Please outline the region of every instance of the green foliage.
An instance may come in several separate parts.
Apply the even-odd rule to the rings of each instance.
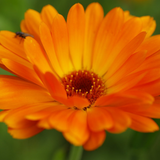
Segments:
[[[63,138],[62,134],[54,130],[47,130],[31,138],[24,140],[20,140],[14,139],[7,133],[7,129],[6,124],[0,123],[0,160],[65,160],[70,148],[70,144]],[[84,151],[83,155],[82,160],[152,160],[156,160],[160,159],[160,153],[159,155],[160,145],[160,132],[150,133],[139,133],[131,130],[127,130],[127,131],[121,134],[113,134],[107,133],[106,141],[101,147],[94,151],[89,151],[91,152]],[[9,30],[15,32],[20,30],[19,26],[20,22],[24,17],[25,11],[30,8],[36,10],[40,12],[43,6],[49,4],[53,5],[58,11],[60,13],[66,17],[69,9],[74,3],[79,2],[86,8],[89,3],[93,2],[93,0],[78,0],[80,1],[73,0],[67,1],[69,0],[47,0],[43,1],[33,0],[7,0],[3,1],[1,0],[0,5],[0,30]],[[160,0],[154,0],[151,2],[141,3],[127,2],[124,0],[99,0],[98,2],[103,6],[105,14],[110,10],[115,7],[120,6],[125,10],[129,10],[133,15],[139,16],[148,15],[153,16],[157,23],[157,27],[155,33],[156,34],[160,34]],[[9,74],[1,69],[0,74]],[[160,121],[157,121],[159,125],[160,125]]]

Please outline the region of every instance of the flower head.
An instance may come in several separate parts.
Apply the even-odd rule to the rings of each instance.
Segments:
[[[78,3],[72,6],[68,13],[67,20],[61,15],[50,5],[45,6],[40,13],[30,9],[25,14],[25,18],[21,24],[21,31],[17,36],[14,32],[4,31],[0,31],[0,57],[1,67],[17,76],[0,75],[0,86],[1,90],[0,99],[0,108],[4,110],[0,112],[0,120],[4,122],[8,125],[8,132],[15,138],[24,139],[32,136],[40,132],[45,129],[56,129],[61,132],[67,140],[75,145],[82,145],[87,150],[92,150],[102,145],[105,139],[106,131],[114,133],[120,133],[129,128],[142,132],[153,132],[159,129],[158,125],[150,118],[160,118],[160,62],[160,35],[151,36],[155,29],[155,21],[150,16],[139,17],[131,16],[128,11],[124,11],[120,8],[114,8],[104,17],[103,10],[100,4],[96,3],[91,3],[85,11],[82,5]]]

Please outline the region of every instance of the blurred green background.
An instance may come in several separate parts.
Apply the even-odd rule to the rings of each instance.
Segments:
[[[0,160],[66,160],[70,149],[70,144],[63,138],[62,134],[54,130],[46,130],[39,134],[31,138],[25,140],[21,140],[13,139],[7,132],[7,127],[4,123],[0,123]],[[152,160],[160,160],[160,131],[153,133],[139,133],[128,129],[127,131],[121,134],[112,134],[108,133],[104,144],[96,150],[88,152],[84,150],[82,160]],[[80,2],[85,8],[90,3],[94,1],[90,0],[78,0],[80,1],[72,0],[47,0],[43,1],[35,0],[0,0],[0,30],[9,30],[15,32],[20,30],[19,25],[24,16],[25,11],[30,8],[36,10],[40,12],[43,6],[49,4],[53,5],[58,11],[58,12],[66,17],[69,9],[74,3]],[[103,6],[105,14],[110,10],[115,7],[119,6],[125,10],[129,10],[133,15],[140,16],[148,15],[153,16],[157,23],[157,27],[154,34],[160,34],[160,0],[140,0],[143,2],[136,2],[139,0],[97,0]],[[8,74],[8,73],[0,69],[0,74]],[[160,120],[156,120],[156,122],[160,125]]]

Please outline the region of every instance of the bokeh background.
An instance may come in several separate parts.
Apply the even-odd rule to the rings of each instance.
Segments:
[[[35,136],[31,138],[25,140],[21,140],[13,139],[7,132],[7,127],[4,123],[0,123],[0,160],[66,160],[70,149],[70,144],[63,138],[62,134],[57,131],[53,130],[46,130]],[[86,151],[83,152],[82,160],[152,160],[160,160],[160,131],[153,133],[139,133],[130,129],[125,132],[120,134],[112,134],[108,133],[104,144],[96,150],[88,152]],[[94,2],[91,0],[50,0],[45,0],[41,1],[37,0],[0,0],[0,30],[9,30],[15,32],[20,30],[19,24],[24,17],[25,11],[30,8],[36,10],[40,12],[43,6],[49,4],[53,5],[58,11],[61,14],[66,18],[69,9],[74,3],[80,2],[86,8],[89,3]],[[103,6],[105,14],[110,10],[115,7],[119,6],[125,10],[129,10],[132,15],[139,16],[149,15],[153,17],[157,21],[157,26],[156,30],[153,34],[160,34],[160,0],[96,0]],[[0,74],[10,74],[1,69]],[[156,120],[156,122],[160,125],[160,120]]]

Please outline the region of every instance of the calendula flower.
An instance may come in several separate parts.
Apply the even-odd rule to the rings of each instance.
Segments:
[[[128,128],[141,132],[153,132],[159,130],[158,125],[150,118],[160,118],[160,44],[160,35],[151,36],[155,29],[156,23],[150,16],[139,17],[131,16],[128,11],[124,11],[119,7],[112,9],[105,17],[101,5],[97,3],[92,3],[87,7],[85,11],[82,5],[78,3],[72,6],[68,13],[67,20],[61,15],[50,5],[45,6],[40,13],[30,9],[25,14],[25,18],[21,24],[21,28],[22,32],[15,33],[7,31],[0,31],[0,51],[1,67],[17,76],[0,75],[0,108],[4,110],[0,112],[0,120],[4,122],[8,125],[8,132],[15,138],[21,139],[28,138],[40,132],[45,129],[55,129],[63,133],[64,137],[73,144],[78,146],[82,146],[87,150],[92,150],[102,145],[105,139],[106,131],[113,133],[119,133],[123,132]]]

